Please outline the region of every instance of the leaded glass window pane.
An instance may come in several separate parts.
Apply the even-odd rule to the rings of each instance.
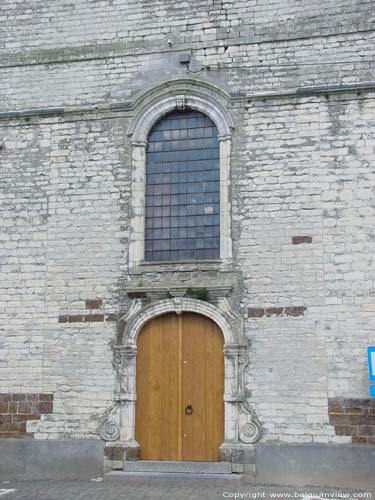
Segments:
[[[193,111],[174,111],[161,119],[152,129],[148,137],[146,171],[145,261],[152,261],[211,259],[219,258],[220,242],[220,189],[219,166],[219,144],[216,126],[210,118],[201,113]]]

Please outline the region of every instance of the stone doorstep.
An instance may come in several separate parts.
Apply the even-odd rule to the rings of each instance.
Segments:
[[[158,461],[140,460],[138,461],[124,461],[123,471],[126,472],[149,473],[180,473],[203,474],[232,474],[232,464],[227,462],[200,462],[178,461]]]
[[[147,478],[156,477],[170,478],[182,478],[197,479],[195,478],[204,479],[214,479],[239,480],[242,476],[239,474],[211,473],[193,473],[179,472],[175,473],[171,472],[131,472],[117,471],[113,471],[105,475],[104,480],[106,481],[117,480],[121,480],[126,479],[130,477]]]

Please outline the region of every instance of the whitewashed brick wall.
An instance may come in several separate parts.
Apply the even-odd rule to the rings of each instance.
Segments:
[[[0,124],[0,379],[3,393],[54,393],[54,412],[28,428],[39,438],[69,436],[97,436],[98,419],[112,402],[114,383],[111,346],[117,333],[115,321],[61,323],[58,316],[96,314],[111,315],[126,310],[127,266],[131,192],[130,147],[127,130],[134,111],[113,112],[105,106],[128,100],[167,79],[192,77],[215,83],[230,92],[294,91],[300,85],[354,83],[373,79],[374,33],[371,28],[375,12],[371,1],[288,1],[132,2],[124,0],[81,1],[55,5],[40,1],[20,2],[4,0],[0,8],[0,112],[63,105],[71,112],[59,116],[1,117]],[[350,438],[336,435],[328,420],[328,398],[366,398],[368,389],[365,347],[375,343],[374,189],[375,103],[372,90],[326,95],[238,98],[230,109],[236,126],[233,137],[232,178],[234,270],[247,338],[251,341],[251,362],[246,379],[252,402],[265,431],[264,439],[294,442],[347,442]],[[247,318],[247,308],[306,306],[304,313],[295,317],[284,314]],[[191,69],[179,63],[179,53],[192,51]],[[86,299],[102,299],[98,311],[87,311]],[[138,279],[148,282],[162,281],[162,273],[155,272]],[[311,236],[312,242],[293,246],[292,236]],[[101,108],[93,111],[78,109],[82,105]]]

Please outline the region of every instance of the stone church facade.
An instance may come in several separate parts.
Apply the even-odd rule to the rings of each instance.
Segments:
[[[369,398],[366,347],[375,344],[374,189],[375,103],[373,5],[367,0],[289,1],[193,0],[185,2],[112,0],[57,3],[3,1],[0,11],[1,29],[0,192],[0,333],[0,439],[16,438],[30,446],[47,441],[101,446],[105,471],[122,469],[125,462],[143,458],[136,427],[138,338],[147,324],[162,316],[207,318],[221,330],[223,342],[223,440],[216,459],[231,463],[233,472],[245,473],[256,480],[257,461],[269,453],[303,454],[335,450],[331,460],[346,474],[344,455],[360,462],[375,455],[375,403]],[[202,150],[208,168],[193,175],[176,167],[177,181],[173,182],[174,164],[185,160],[162,156],[167,139],[172,151]],[[198,122],[193,141],[173,140],[174,132]],[[158,126],[169,134],[159,135],[152,153],[150,135]],[[188,211],[173,218],[173,209],[183,205]],[[169,212],[165,219],[156,215],[163,207]],[[161,170],[169,161],[171,170]]]

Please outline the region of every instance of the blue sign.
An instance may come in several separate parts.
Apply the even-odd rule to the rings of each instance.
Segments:
[[[370,394],[371,397],[375,397],[375,385],[371,385],[369,388]]]
[[[371,346],[367,348],[368,352],[368,361],[369,379],[370,381],[374,381],[375,383],[375,346]]]

